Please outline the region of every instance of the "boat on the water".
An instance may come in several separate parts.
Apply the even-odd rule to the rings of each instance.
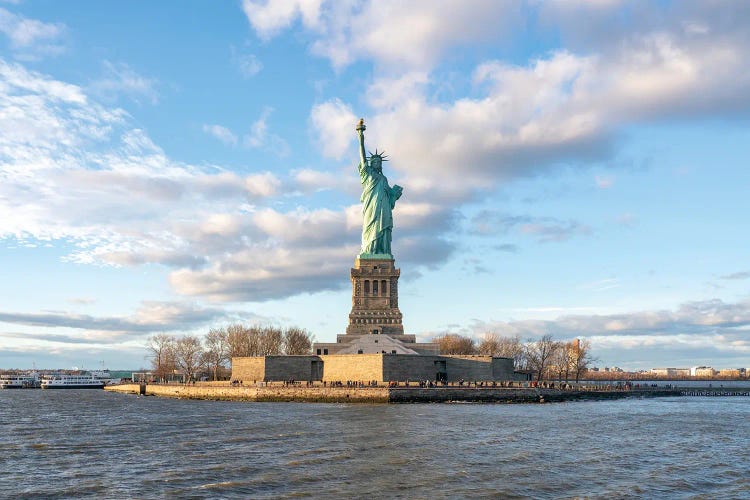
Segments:
[[[114,378],[109,369],[103,369],[101,370],[92,370],[89,372],[95,379],[103,381],[105,385],[112,385],[120,383],[120,379],[115,377]]]
[[[17,389],[24,388],[24,384],[23,384],[25,377],[17,375],[3,375],[0,379],[0,389]]]
[[[43,389],[102,389],[106,383],[102,380],[98,379],[91,374],[81,375],[58,374],[50,376],[42,380],[41,387]]]
[[[10,389],[33,388],[39,388],[39,380],[37,374],[2,374],[0,377],[0,389]]]

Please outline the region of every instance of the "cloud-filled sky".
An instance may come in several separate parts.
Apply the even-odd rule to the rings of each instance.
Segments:
[[[394,213],[394,255],[402,271],[400,301],[406,330],[424,340],[447,331],[478,336],[487,331],[533,338],[548,332],[560,339],[590,338],[600,365],[637,369],[664,366],[750,367],[750,195],[750,128],[750,5],[741,1],[583,2],[249,0],[214,3],[168,1],[130,4],[30,0],[0,4],[0,367],[145,367],[144,339],[155,333],[199,333],[235,321],[302,326],[326,342],[345,330],[350,304],[349,270],[359,247],[360,214],[355,125],[364,116],[367,148],[387,151],[386,175],[405,189]]]

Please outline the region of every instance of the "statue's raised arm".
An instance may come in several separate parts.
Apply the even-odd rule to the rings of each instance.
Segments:
[[[364,131],[366,130],[366,126],[364,124],[364,119],[361,117],[356,128],[358,134],[359,140],[360,162],[359,167],[360,171],[365,168],[366,168],[367,164],[365,149],[364,144]]]
[[[392,212],[397,200],[401,197],[402,187],[395,185],[389,186],[388,181],[382,170],[383,162],[387,160],[385,154],[376,150],[368,159],[364,145],[364,120],[360,119],[356,128],[359,140],[360,161],[358,168],[363,189],[361,199],[363,206],[363,218],[362,243],[360,258],[392,259],[391,244],[393,223]]]

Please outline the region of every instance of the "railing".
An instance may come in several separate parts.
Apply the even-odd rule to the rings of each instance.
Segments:
[[[695,389],[685,389],[681,390],[681,396],[710,397],[745,396],[750,396],[750,389],[709,389],[703,389],[697,388]]]

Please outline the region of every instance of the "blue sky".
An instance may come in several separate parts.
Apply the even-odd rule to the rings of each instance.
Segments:
[[[748,126],[750,98],[750,6],[743,2],[666,2],[324,1],[242,2],[0,2],[0,367],[146,367],[144,341],[153,333],[199,333],[235,321],[305,326],[322,342],[344,332],[350,305],[349,269],[359,247],[359,194],[355,123],[365,117],[367,148],[387,150],[386,175],[405,189],[395,211],[394,255],[402,272],[400,302],[406,330],[425,340],[448,331],[478,337],[488,331],[532,339],[549,332],[559,339],[589,338],[600,364],[635,369],[666,366],[750,367],[750,308]]]

